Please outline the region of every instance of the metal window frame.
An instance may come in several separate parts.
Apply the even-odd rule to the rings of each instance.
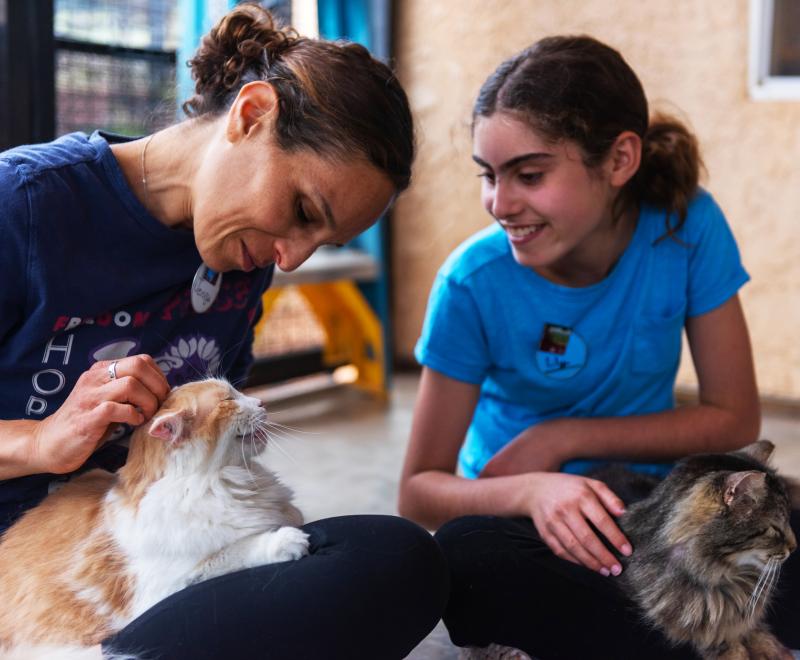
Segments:
[[[53,31],[53,0],[0,0],[0,150],[23,144],[47,141],[54,138],[55,126],[55,43]]]
[[[749,76],[748,84],[750,96],[755,100],[771,101],[778,100],[800,100],[800,76],[777,76],[771,75],[769,70],[771,57],[775,6],[773,0],[750,0],[749,10],[750,14],[749,19],[750,34],[749,43]]]

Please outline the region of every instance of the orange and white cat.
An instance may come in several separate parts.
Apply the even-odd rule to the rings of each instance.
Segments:
[[[233,571],[267,563],[297,559],[308,553],[308,535],[298,528],[303,516],[291,502],[292,493],[256,457],[265,437],[266,414],[259,400],[242,394],[224,380],[210,379],[176,387],[150,422],[133,432],[127,464],[115,474],[95,469],[73,480],[28,512],[7,531],[0,542],[0,658],[100,658],[99,643],[164,598],[190,584]]]

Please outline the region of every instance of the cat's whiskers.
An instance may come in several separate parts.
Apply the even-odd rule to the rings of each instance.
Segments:
[[[295,465],[299,466],[298,461],[282,446],[280,441],[286,437],[292,438],[289,436],[281,436],[264,428],[265,443],[275,447],[275,448]]]
[[[781,563],[779,559],[772,557],[766,562],[759,577],[747,606],[747,611],[748,617],[753,617],[755,614],[762,596],[766,599],[771,591],[776,581],[780,571]]]
[[[320,435],[323,433],[319,431],[311,431],[290,426],[271,420],[265,420],[265,424],[272,428],[278,428],[289,432],[307,435]]]

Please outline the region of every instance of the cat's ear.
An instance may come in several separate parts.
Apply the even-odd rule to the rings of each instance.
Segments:
[[[768,440],[762,439],[748,445],[736,451],[736,453],[743,453],[761,463],[766,465],[775,448],[774,444]]]
[[[759,471],[742,471],[731,473],[726,479],[724,494],[724,502],[728,507],[732,507],[746,501],[755,502],[759,500],[766,492],[766,473]]]
[[[171,443],[176,441],[183,436],[184,424],[184,419],[182,414],[177,411],[169,411],[161,414],[155,417],[152,422],[149,429],[149,434],[154,437],[164,440]]]

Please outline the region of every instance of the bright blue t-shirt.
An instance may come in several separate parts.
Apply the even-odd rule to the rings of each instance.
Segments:
[[[686,222],[673,239],[665,236],[665,211],[645,206],[641,210],[632,239],[608,277],[592,286],[575,288],[558,285],[516,262],[504,230],[496,223],[473,236],[452,253],[438,273],[431,292],[423,330],[414,353],[421,364],[454,379],[481,386],[479,400],[459,456],[459,466],[464,475],[475,478],[490,458],[522,431],[547,419],[625,416],[665,411],[674,407],[674,385],[680,357],[682,331],[687,318],[707,313],[730,299],[749,278],[742,265],[735,240],[721,211],[709,193],[702,191],[691,201]],[[562,466],[563,471],[582,473],[599,462],[576,460]],[[670,466],[637,464],[637,470],[664,473]]]

